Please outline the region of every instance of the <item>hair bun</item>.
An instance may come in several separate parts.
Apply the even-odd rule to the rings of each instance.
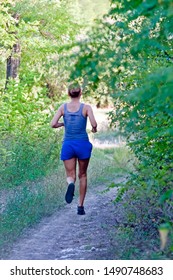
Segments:
[[[81,88],[79,87],[75,88],[70,88],[69,87],[68,92],[71,97],[78,97],[79,96],[81,92]]]

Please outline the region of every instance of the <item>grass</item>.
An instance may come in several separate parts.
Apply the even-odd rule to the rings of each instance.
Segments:
[[[36,179],[33,181],[28,180],[18,186],[5,189],[0,191],[4,194],[1,199],[2,206],[0,213],[1,222],[0,227],[1,236],[0,243],[0,248],[3,248],[7,244],[12,243],[21,233],[24,229],[37,223],[42,217],[50,215],[57,209],[64,205],[64,194],[66,189],[65,174],[63,163],[59,162],[56,169],[54,169],[53,173],[42,178]],[[101,149],[96,146],[91,157],[88,172],[88,184],[91,188],[98,185],[110,185],[111,182],[115,180],[115,177],[121,176],[127,172],[129,168],[129,158],[128,154],[129,152],[125,146],[115,148],[115,147]],[[113,135],[115,136],[113,131],[109,130],[106,124],[102,122],[100,130],[95,138],[90,140],[94,141],[98,137],[102,143],[105,143],[106,132],[107,130],[107,141],[111,142]],[[33,173],[32,166],[30,168],[30,172]],[[77,180],[77,186],[79,183]]]
[[[35,180],[34,182],[29,181],[13,189],[9,189],[6,193],[6,200],[4,200],[4,206],[0,214],[1,221],[0,228],[1,235],[0,244],[1,250],[6,245],[12,243],[21,234],[24,229],[37,223],[43,217],[51,215],[55,210],[61,207],[65,204],[64,199],[64,195],[66,188],[64,164],[61,161],[52,175],[47,176],[42,179]],[[100,184],[106,184],[116,176],[118,175],[116,168],[114,166],[114,159],[109,150],[100,150],[96,148],[93,152],[88,171],[88,183],[90,187],[93,187]]]
[[[63,196],[63,188],[65,187],[62,180],[62,173],[59,174],[53,175],[40,180],[33,182],[26,183],[12,191],[11,190],[12,194],[6,202],[5,208],[1,212],[0,216],[1,220],[0,229],[1,235],[0,244],[0,248],[4,248],[4,245],[8,244],[14,241],[21,233],[25,228],[33,225],[39,221],[42,217],[50,215],[54,212],[57,208],[62,206],[64,201]]]

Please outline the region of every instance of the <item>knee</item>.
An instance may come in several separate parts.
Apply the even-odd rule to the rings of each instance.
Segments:
[[[79,173],[78,176],[79,179],[86,179],[87,178],[87,174],[85,173]]]

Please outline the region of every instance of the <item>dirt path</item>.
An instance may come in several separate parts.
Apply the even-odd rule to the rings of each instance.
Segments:
[[[77,199],[74,199],[72,203],[59,210],[49,217],[45,218],[37,225],[33,228],[29,229],[13,246],[9,254],[6,255],[5,259],[14,260],[56,260],[65,259],[69,260],[82,259],[86,260],[109,259],[116,259],[116,254],[115,250],[116,244],[115,235],[116,237],[115,220],[115,207],[112,202],[112,199],[115,198],[116,193],[116,189],[112,189],[111,191],[104,193],[100,192],[105,188],[99,187],[91,191],[91,189],[87,194],[85,206],[86,215],[82,216],[77,215]]]

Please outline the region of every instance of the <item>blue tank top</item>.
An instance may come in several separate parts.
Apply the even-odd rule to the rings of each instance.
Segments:
[[[87,117],[84,117],[82,112],[83,110],[84,105],[85,104],[81,103],[78,111],[74,112],[69,112],[67,108],[67,104],[64,104],[64,117],[63,115],[65,129],[64,140],[80,139],[81,140],[88,140],[88,135],[86,131],[87,119]]]

